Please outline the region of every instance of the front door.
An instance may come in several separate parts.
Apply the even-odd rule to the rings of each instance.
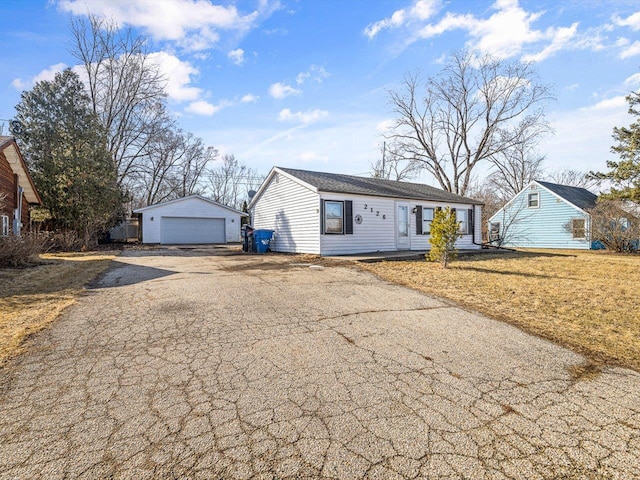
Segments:
[[[398,250],[410,250],[409,222],[409,205],[404,203],[398,203],[396,209],[396,246]]]

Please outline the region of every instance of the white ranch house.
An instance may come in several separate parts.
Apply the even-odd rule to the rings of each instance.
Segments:
[[[268,229],[276,231],[269,249],[279,252],[304,253],[324,255],[338,255],[388,251],[430,250],[429,231],[434,212],[439,208],[451,207],[456,210],[462,235],[456,246],[460,249],[481,249],[481,202],[444,191],[427,185],[353,176],[274,167],[249,204],[253,225],[256,229]]]
[[[137,209],[133,212],[142,214],[142,242],[152,244],[221,244],[241,241],[241,217],[247,214],[198,195],[189,196]]]

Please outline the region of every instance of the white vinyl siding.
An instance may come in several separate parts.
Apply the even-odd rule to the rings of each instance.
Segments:
[[[411,200],[410,211],[415,207],[422,207],[422,220],[423,234],[417,234],[416,224],[416,214],[410,214],[410,220],[411,226],[410,230],[411,234],[411,250],[428,250],[432,247],[429,242],[430,234],[425,232],[425,212],[441,208],[449,207],[457,211],[462,211],[461,215],[466,219],[463,235],[456,241],[456,248],[467,250],[477,249],[481,248],[481,206],[477,205],[461,204],[450,204],[430,202],[424,202]],[[469,209],[473,209],[473,219],[472,217],[473,228],[469,228],[468,215]],[[457,220],[461,220],[460,216]]]
[[[316,254],[320,254],[320,204],[318,194],[301,184],[280,173],[276,173],[269,183],[260,194],[259,198],[253,207],[252,216],[252,225],[258,229],[269,229],[275,231],[274,238],[270,245],[270,250],[278,252],[300,252]]]
[[[322,200],[352,201],[352,211],[354,219],[358,214],[362,219],[360,225],[353,221],[353,234],[345,235],[321,235],[322,255],[336,255],[375,252],[380,251],[396,251],[395,199],[391,198],[370,197],[345,194],[321,193]]]
[[[416,204],[433,207],[448,205],[434,202],[418,202],[408,199],[318,191],[313,187],[288,173],[275,168],[261,187],[251,204],[252,214],[252,224],[255,228],[275,230],[275,234],[270,247],[273,251],[327,255],[340,255],[392,251],[400,249],[429,250],[428,235],[416,235],[416,215],[413,210]],[[331,202],[339,202],[342,206],[342,233],[332,233],[322,233],[323,218],[326,205]],[[397,209],[399,205],[408,207],[408,242],[397,245]],[[451,205],[449,206],[467,209],[475,208],[474,222],[477,241],[480,237],[480,216],[481,206],[465,205]],[[459,240],[459,248],[481,248],[473,243],[472,235],[466,235]]]
[[[353,204],[353,218],[359,215],[363,218],[360,224],[353,222],[353,235],[321,235],[322,255],[336,255],[383,251],[397,251],[396,240],[396,220],[395,215],[396,203],[408,203],[409,219],[410,250],[429,250],[431,246],[427,239],[431,238],[428,234],[416,235],[416,216],[412,209],[420,204],[425,208],[446,207],[448,204],[438,204],[431,202],[422,202],[418,203],[414,200],[334,194],[323,193],[321,198],[335,200],[351,200]],[[474,227],[477,246],[471,234],[466,234],[459,238],[456,247],[460,249],[480,249],[480,206],[476,206],[474,212]],[[464,210],[466,216],[468,209],[475,208],[471,205],[460,205],[450,204],[451,207]]]

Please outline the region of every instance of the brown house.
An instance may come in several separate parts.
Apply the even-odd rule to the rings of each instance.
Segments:
[[[14,137],[8,136],[0,136],[0,235],[19,234],[23,228],[28,228],[30,219],[30,207],[42,203]]]

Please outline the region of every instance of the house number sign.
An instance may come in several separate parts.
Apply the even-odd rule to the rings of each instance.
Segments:
[[[368,204],[364,204],[364,208],[365,212],[369,207]],[[375,213],[376,216],[380,216],[380,212],[376,210]],[[372,206],[370,209],[371,214],[372,213],[374,213],[374,210]],[[386,214],[383,214],[382,217],[382,219],[386,219]],[[358,223],[357,221],[356,223]]]

